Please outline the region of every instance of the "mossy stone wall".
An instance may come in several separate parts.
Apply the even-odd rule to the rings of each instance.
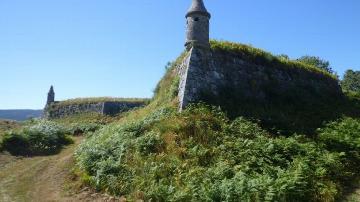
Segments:
[[[64,105],[60,103],[62,102],[55,102],[45,108],[44,113],[45,117],[51,119],[56,118],[60,118],[76,114],[83,113],[93,113],[93,112],[105,115],[115,115],[124,112],[128,111],[134,108],[144,106],[146,102],[110,102],[88,103],[74,104]]]
[[[319,122],[337,115],[335,111],[331,111],[339,104],[343,98],[343,94],[337,80],[327,75],[301,68],[279,64],[270,66],[265,63],[247,59],[246,55],[235,52],[225,51],[218,49],[210,49],[192,48],[187,54],[183,62],[178,68],[178,73],[180,77],[179,94],[179,108],[183,109],[190,103],[202,101],[211,104],[219,106],[227,112],[231,117],[244,116],[261,120],[265,123],[282,127],[288,125],[301,128],[315,128],[321,123],[315,122],[312,123],[312,117],[317,118]],[[265,60],[268,58],[259,58]]]

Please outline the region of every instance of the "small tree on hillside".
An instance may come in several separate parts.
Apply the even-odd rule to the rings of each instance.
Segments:
[[[302,62],[307,64],[312,65],[318,68],[326,71],[332,74],[334,74],[334,72],[331,66],[330,65],[329,61],[327,61],[315,56],[304,56],[297,59],[297,61]]]
[[[290,60],[290,57],[288,55],[284,54],[282,54],[278,55],[279,58],[287,60]]]
[[[360,71],[347,70],[345,73],[343,80],[341,81],[341,85],[343,89],[343,90],[348,91],[353,91],[359,93],[360,93]]]

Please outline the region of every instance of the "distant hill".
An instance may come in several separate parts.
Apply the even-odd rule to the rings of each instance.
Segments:
[[[10,120],[23,121],[32,118],[37,118],[42,116],[43,111],[41,110],[0,110],[0,119],[6,119]]]

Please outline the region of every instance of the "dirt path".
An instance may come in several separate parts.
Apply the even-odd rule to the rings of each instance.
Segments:
[[[349,195],[348,195],[344,201],[345,202],[360,202],[360,185],[359,188],[358,188]]]
[[[75,144],[69,146],[63,149],[59,154],[51,156],[24,158],[15,157],[5,154],[0,154],[0,202],[21,202],[66,201],[115,201],[115,199],[107,196],[103,196],[89,191],[84,191],[75,195],[72,195],[64,191],[65,182],[71,171],[70,171],[73,164],[73,154],[76,147],[82,140],[83,138],[79,137],[75,137]]]

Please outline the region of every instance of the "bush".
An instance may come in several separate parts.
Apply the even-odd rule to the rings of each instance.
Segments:
[[[137,150],[143,155],[148,155],[154,153],[160,153],[163,149],[164,143],[163,141],[158,134],[151,132],[137,139],[137,144],[136,142],[137,147]]]
[[[66,134],[65,129],[61,127],[53,122],[47,121],[38,121],[35,125],[26,127],[16,132],[11,132],[5,135],[3,139],[1,144],[3,149],[8,151],[12,154],[17,155],[30,155],[51,154],[56,152],[64,145],[72,143],[72,141]]]
[[[7,132],[12,131],[10,130],[15,130],[21,127],[21,124],[15,121],[5,120],[0,120],[0,151],[2,150],[1,145],[2,140]]]
[[[5,134],[1,142],[0,146],[1,150],[5,150],[9,151],[12,154],[24,155],[28,153],[29,153],[29,142],[27,138],[22,135],[19,134],[14,132],[10,132],[6,134]]]
[[[330,65],[329,61],[327,61],[315,56],[303,56],[296,60],[298,61],[306,64],[311,65],[318,68],[322,70],[324,70],[331,74],[334,74],[334,72],[331,66]]]
[[[332,122],[328,124],[326,128],[318,130],[320,131],[319,139],[325,143],[330,149],[341,151],[347,151],[346,149],[353,151],[360,151],[360,120],[351,118],[344,118],[339,121]]]
[[[352,181],[359,173],[360,167],[360,120],[351,118],[343,118],[341,120],[329,123],[326,128],[319,130],[319,140],[325,144],[327,149],[331,151],[337,152],[343,154],[342,162],[348,169],[347,175],[343,177],[343,181],[344,180],[348,183]]]
[[[102,127],[100,126],[102,125],[95,123],[72,123],[67,129],[68,133],[74,135],[82,135],[90,132],[94,132]]]
[[[345,73],[343,80],[341,81],[341,85],[344,91],[348,91],[353,92],[360,93],[360,71],[347,70]]]
[[[76,153],[77,164],[87,177],[88,183],[100,190],[106,190],[113,194],[126,196],[131,200],[141,199],[147,201],[334,201],[342,195],[343,179],[348,178],[352,170],[347,163],[356,160],[344,154],[345,149],[339,150],[334,148],[332,144],[334,138],[339,139],[348,136],[345,148],[354,151],[357,145],[356,141],[350,139],[356,137],[359,121],[353,120],[349,123],[332,123],[320,133],[319,142],[304,136],[296,135],[289,137],[279,137],[275,138],[256,124],[241,117],[231,121],[217,108],[201,104],[191,106],[180,114],[170,108],[159,109],[140,120],[126,122],[120,125],[112,124],[98,131],[81,145]],[[334,129],[341,133],[341,126],[351,128],[349,132],[339,135],[324,135],[333,133]]]

